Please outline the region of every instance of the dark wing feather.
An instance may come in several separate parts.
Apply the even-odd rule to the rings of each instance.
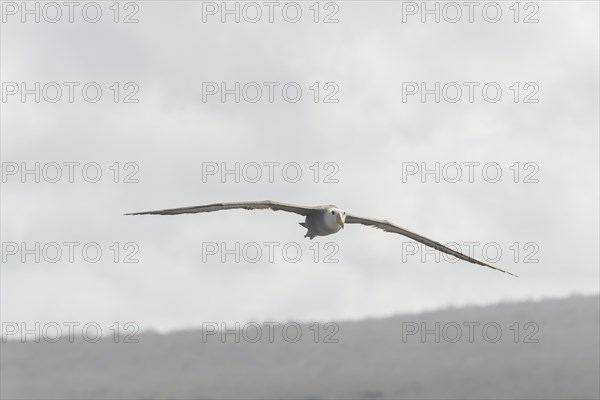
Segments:
[[[206,205],[168,209],[151,211],[139,212],[124,214],[127,215],[145,215],[149,214],[156,215],[172,215],[196,213],[211,212],[225,210],[240,209],[253,210],[268,209],[276,211],[285,211],[305,216],[315,211],[320,209],[320,207],[306,207],[266,200],[265,201],[243,202],[218,203]]]
[[[356,223],[377,228],[387,232],[396,233],[410,238],[427,246],[460,259],[506,273],[515,276],[518,276],[512,273],[477,260],[447,247],[436,241],[430,239],[395,225],[387,221],[383,220],[370,219],[349,215],[346,215],[345,223],[348,224]]]

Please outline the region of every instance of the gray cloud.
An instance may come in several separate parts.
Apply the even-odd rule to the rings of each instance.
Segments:
[[[140,264],[90,263],[25,264],[12,260],[2,265],[2,318],[23,320],[70,319],[135,319],[148,328],[168,329],[192,326],[204,317],[222,320],[261,318],[329,319],[370,317],[456,305],[493,303],[502,300],[598,292],[598,4],[592,3],[540,2],[539,24],[513,24],[508,16],[498,23],[402,23],[399,3],[341,2],[338,24],[315,24],[306,19],[297,24],[202,23],[199,3],[186,3],[177,8],[161,2],[141,2],[138,24],[116,24],[104,19],[99,23],[21,24],[12,20],[2,25],[2,82],[98,81],[106,91],[100,103],[2,103],[2,162],[96,161],[102,165],[105,176],[99,183],[20,184],[13,179],[2,186],[2,241],[96,241],[104,244],[138,242]],[[340,245],[339,264],[314,263],[306,257],[298,263],[201,263],[201,242],[302,242],[303,231],[294,215],[238,212],[168,218],[122,217],[123,212],[245,199],[269,199],[307,204],[333,203],[357,214],[388,219],[443,242],[499,242],[505,252],[500,265],[522,276],[515,280],[464,263],[422,262],[416,257],[403,264],[399,237],[354,226],[330,239]],[[309,178],[293,185],[280,179],[275,183],[202,182],[202,162],[298,162],[308,177],[312,163],[336,162],[340,169],[337,184],[312,183]],[[202,103],[202,82],[298,82],[305,91],[299,103]],[[505,90],[501,103],[402,102],[402,82],[499,82]],[[500,182],[421,183],[418,178],[402,183],[402,162],[499,162],[505,174]],[[140,167],[138,184],[110,183],[108,166],[134,160]],[[308,87],[314,82],[336,82],[340,88],[338,104],[312,103]],[[138,104],[112,103],[108,87],[114,82],[139,84]],[[539,164],[539,184],[513,183],[509,165],[531,161]],[[513,263],[508,247],[515,243],[538,242],[539,264]],[[538,104],[512,103],[508,86],[533,81],[539,85]]]

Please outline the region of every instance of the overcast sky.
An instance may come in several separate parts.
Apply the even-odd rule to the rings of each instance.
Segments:
[[[1,321],[96,321],[107,326],[116,321],[134,321],[143,329],[171,330],[200,326],[203,321],[326,320],[357,319],[454,306],[599,292],[599,59],[598,2],[551,1],[510,9],[512,2],[498,2],[502,14],[495,24],[495,8],[483,2],[473,10],[473,23],[465,6],[457,23],[456,9],[440,7],[440,21],[407,3],[352,1],[320,4],[317,16],[312,2],[298,3],[303,15],[293,24],[296,7],[279,2],[269,23],[269,8],[258,2],[263,18],[252,24],[257,9],[240,5],[240,23],[227,13],[222,23],[219,3],[146,1],[120,7],[118,17],[108,1],[98,3],[103,15],[93,24],[82,17],[83,2],[74,12],[72,24],[63,5],[61,19],[51,24],[57,10],[40,8],[40,23],[20,9],[22,3],[3,3],[1,34],[1,103],[2,213]],[[334,236],[307,241],[298,215],[263,211],[235,211],[201,215],[124,217],[122,213],[220,202],[265,199],[309,205],[333,204],[358,215],[388,220],[444,243],[478,243],[472,255],[519,274],[519,279],[468,263],[430,256],[424,262],[406,238],[353,224]],[[256,242],[264,254],[255,263],[253,244],[239,263],[202,252],[212,243],[232,248]],[[51,245],[38,263],[11,244],[34,246],[58,242],[63,256],[54,264]],[[208,164],[233,168],[238,162],[243,173],[238,184],[232,174],[203,176]],[[229,90],[252,82],[236,104],[233,95],[208,94],[223,81]],[[82,179],[81,165],[97,162],[103,173],[97,184]],[[102,88],[102,98],[96,103],[83,99],[82,87],[92,81]],[[86,243],[98,243],[103,257],[95,263],[84,260],[81,249]],[[440,84],[440,101],[409,92],[423,83],[428,90]],[[281,254],[287,243],[302,248],[302,257],[294,263]],[[44,171],[38,184],[32,174],[21,176],[23,166],[32,169],[37,161]],[[33,93],[21,98],[22,82],[28,90],[40,83],[40,103]],[[123,248],[129,241],[137,244],[136,263],[122,262],[135,247]],[[51,184],[54,163],[62,165],[60,182]],[[73,183],[68,182],[66,163],[77,162]],[[65,242],[79,243],[70,262]],[[278,242],[271,263],[265,243]],[[422,168],[433,169],[439,162],[440,182]],[[262,179],[252,184],[256,164],[262,166]],[[272,184],[265,163],[276,163]],[[75,82],[72,103],[65,82]],[[63,90],[61,99],[52,104],[57,85]],[[292,102],[297,86],[303,91],[298,101]],[[294,184],[295,170],[299,166],[303,176]],[[86,18],[94,19],[94,7],[87,7]],[[252,104],[257,85],[263,96]],[[323,262],[332,251],[337,263]],[[139,183],[123,183],[129,173]],[[273,103],[266,82],[273,82]],[[126,15],[138,23],[122,23]],[[292,166],[283,177],[282,165]],[[458,164],[463,177],[455,180]],[[120,250],[115,263],[114,242]],[[287,101],[281,92],[288,83]],[[453,103],[459,86],[462,97]],[[497,87],[503,92],[493,103]]]

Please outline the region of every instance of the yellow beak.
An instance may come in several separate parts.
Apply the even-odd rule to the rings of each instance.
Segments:
[[[342,228],[343,230],[344,226],[344,222],[340,214],[338,213],[336,218],[338,223]]]

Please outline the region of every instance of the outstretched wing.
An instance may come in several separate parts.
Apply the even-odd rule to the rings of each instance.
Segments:
[[[363,218],[347,214],[345,220],[345,224],[360,224],[377,228],[387,232],[396,233],[410,238],[427,246],[460,259],[506,273],[516,277],[517,275],[485,263],[470,257],[445,246],[438,242],[430,239],[395,225],[387,221],[381,220]]]
[[[305,216],[315,211],[320,209],[320,207],[306,207],[266,200],[264,201],[242,202],[219,203],[197,206],[187,207],[150,211],[130,213],[124,215],[144,215],[148,214],[155,215],[172,215],[196,213],[211,212],[225,210],[240,209],[253,210],[268,209],[276,211],[285,211]]]

